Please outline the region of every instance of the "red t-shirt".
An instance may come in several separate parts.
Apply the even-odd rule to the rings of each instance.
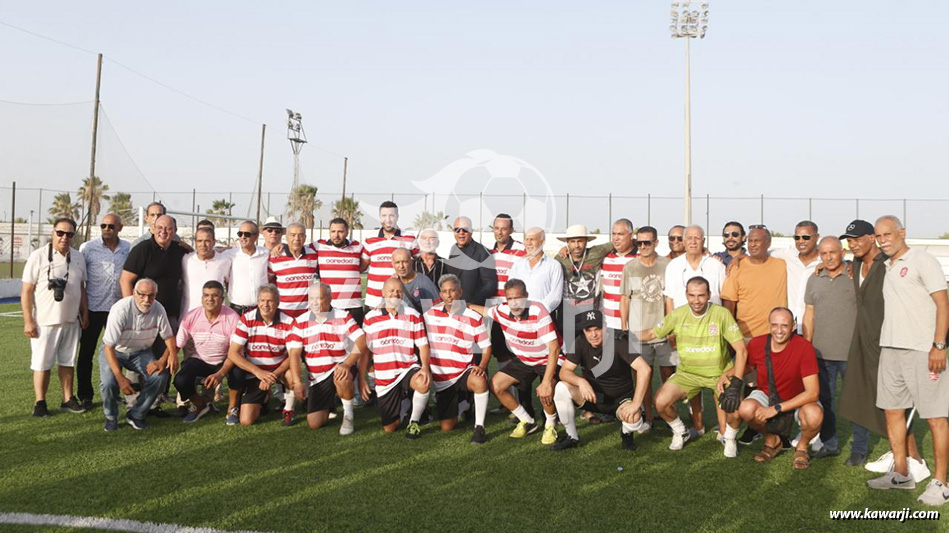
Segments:
[[[782,401],[787,401],[804,391],[803,377],[819,374],[815,351],[812,344],[798,334],[794,334],[781,352],[772,352],[771,356],[773,373],[778,390],[778,394]],[[748,364],[755,367],[757,372],[757,385],[765,394],[769,393],[767,370],[765,359],[765,346],[769,335],[764,335],[753,338],[748,345]]]

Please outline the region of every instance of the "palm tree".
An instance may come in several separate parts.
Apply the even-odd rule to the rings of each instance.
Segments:
[[[52,224],[57,218],[66,217],[76,220],[79,218],[79,204],[73,202],[68,191],[55,195],[52,205],[49,210],[50,215],[48,222]]]
[[[333,217],[342,218],[346,220],[352,230],[363,229],[363,224],[360,218],[365,214],[360,211],[359,202],[351,198],[345,198],[341,201],[337,201],[333,202],[332,213]]]
[[[218,200],[214,200],[210,209],[205,212],[210,215],[215,215],[230,216],[232,208],[237,205],[222,198]],[[209,217],[212,222],[215,223],[215,226],[230,225],[230,220],[221,218]]]
[[[430,228],[438,230],[443,230],[449,216],[444,214],[442,211],[436,213],[428,212],[422,212],[415,217],[413,224],[413,228],[420,230]]]
[[[137,214],[133,204],[129,193],[117,192],[111,197],[109,211],[117,215],[122,220],[123,224],[132,225],[137,223]]]
[[[84,205],[86,209],[91,209],[91,219],[94,223],[98,218],[102,200],[110,200],[110,196],[105,193],[109,190],[109,186],[103,183],[99,177],[93,177],[92,182],[92,190],[90,190],[90,182],[89,178],[84,178],[78,192],[79,199]]]
[[[288,215],[291,220],[300,220],[308,229],[314,226],[315,212],[322,207],[322,202],[316,198],[317,187],[308,185],[301,184],[292,190],[290,194],[287,206]]]

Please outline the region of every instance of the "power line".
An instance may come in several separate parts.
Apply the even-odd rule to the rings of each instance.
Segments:
[[[97,53],[63,41],[37,33],[2,21],[0,21],[0,25],[2,25],[21,32],[70,48],[93,55],[97,55]]]
[[[131,163],[147,185],[151,188],[153,193],[157,194],[160,199],[161,195],[150,182],[140,168],[137,163],[132,157],[127,149],[118,133],[105,111],[104,105],[100,104],[100,112],[114,134],[119,145],[125,153]]]
[[[94,102],[90,100],[88,101],[71,102],[63,103],[53,103],[31,102],[23,102],[4,100],[0,99],[0,103],[12,105],[27,106],[63,106],[86,105]]]

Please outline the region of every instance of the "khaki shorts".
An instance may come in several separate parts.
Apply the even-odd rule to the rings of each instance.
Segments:
[[[712,377],[707,377],[685,372],[677,372],[667,380],[667,383],[673,383],[687,395],[687,399],[690,400],[702,391],[702,389],[708,389],[712,391],[716,399],[718,398],[717,385],[720,376]]]
[[[677,352],[672,349],[669,341],[664,341],[657,343],[643,343],[639,346],[641,351],[640,355],[647,364],[652,368],[657,360],[660,367],[676,367],[679,361]]]
[[[74,367],[77,353],[78,343],[80,335],[80,326],[78,321],[70,323],[51,326],[37,326],[38,338],[31,338],[31,371],[49,371],[54,364],[60,367]]]
[[[881,351],[879,363],[876,406],[886,410],[905,409],[915,406],[921,419],[946,418],[949,414],[949,376],[945,371],[936,375],[930,375],[928,359],[930,353],[922,351],[884,347]]]

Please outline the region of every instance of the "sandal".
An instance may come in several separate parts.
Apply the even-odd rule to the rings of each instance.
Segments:
[[[799,470],[803,470],[809,468],[810,463],[809,458],[808,452],[805,450],[794,450],[793,468]]]
[[[774,447],[766,445],[763,445],[762,449],[759,453],[754,456],[754,460],[759,463],[763,463],[768,462],[772,460],[777,456],[780,451],[780,444],[778,447]]]

